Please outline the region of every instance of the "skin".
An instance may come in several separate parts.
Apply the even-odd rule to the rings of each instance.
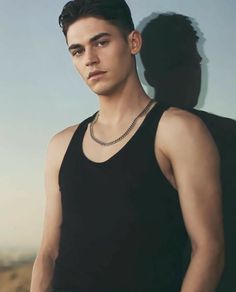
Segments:
[[[156,159],[163,173],[172,185],[178,192],[185,225],[192,244],[192,254],[190,263],[182,285],[181,292],[210,292],[215,290],[223,269],[224,261],[224,242],[222,222],[221,197],[221,191],[219,175],[219,155],[212,138],[206,127],[199,118],[183,110],[172,107],[163,113],[156,133],[155,146]],[[139,32],[134,31],[129,34],[126,41],[117,28],[104,20],[89,17],[78,20],[70,26],[67,35],[67,41],[74,65],[90,89],[98,96],[100,116],[94,127],[95,136],[104,141],[111,141],[123,134],[134,118],[146,105],[150,99],[143,90],[137,75],[134,56],[140,51],[142,40]],[[48,146],[45,168],[45,187],[47,199],[42,240],[34,266],[32,275],[31,292],[39,292],[50,291],[51,280],[53,275],[54,263],[58,253],[58,248],[62,218],[60,191],[58,184],[58,174],[62,160],[71,138],[78,125],[74,125],[63,130],[53,136]],[[119,151],[131,138],[143,121],[143,116],[126,138],[118,143],[108,147],[103,147],[92,140],[87,129],[83,141],[83,152],[90,159],[97,162],[104,162]],[[89,73],[95,69],[107,72],[96,79],[88,79]]]

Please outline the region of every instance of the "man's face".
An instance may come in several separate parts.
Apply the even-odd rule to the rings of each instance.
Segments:
[[[92,17],[81,18],[70,26],[67,33],[67,41],[74,65],[88,86],[98,95],[109,95],[124,84],[127,79],[134,69],[134,62],[130,47],[129,42],[125,40],[118,28],[106,21]]]

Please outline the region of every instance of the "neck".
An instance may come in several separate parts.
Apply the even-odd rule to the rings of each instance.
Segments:
[[[100,106],[99,113],[99,123],[105,125],[115,126],[127,120],[129,121],[137,116],[145,107],[150,100],[150,98],[145,92],[140,83],[141,82],[136,82],[131,86],[127,87],[125,86],[121,89],[117,90],[109,95],[99,95],[99,102]]]

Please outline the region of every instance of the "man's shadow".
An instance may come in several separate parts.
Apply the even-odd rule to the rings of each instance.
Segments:
[[[188,17],[183,15],[172,13],[166,13],[162,14],[153,14],[141,22],[138,28],[142,33],[143,41],[143,45],[138,62],[139,73],[142,83],[147,86],[147,90],[150,95],[154,95],[155,99],[171,106],[179,107],[194,113],[202,119],[211,133],[215,141],[219,151],[221,159],[221,167],[222,197],[224,221],[225,241],[226,259],[224,272],[220,283],[217,292],[236,291],[236,231],[234,225],[236,221],[236,121],[231,119],[203,111],[194,109],[195,106],[202,107],[207,96],[207,86],[208,80],[207,59],[204,53],[203,48],[204,38],[196,22]],[[187,243],[184,265],[186,269],[190,256],[190,243]],[[144,67],[144,72],[142,75],[141,68]]]

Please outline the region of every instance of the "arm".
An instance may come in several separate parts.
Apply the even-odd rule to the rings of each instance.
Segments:
[[[44,218],[43,234],[41,244],[33,267],[31,285],[30,292],[43,292],[50,291],[50,285],[53,273],[54,262],[57,256],[58,250],[58,243],[60,234],[61,212],[60,197],[60,193],[58,185],[58,168],[56,150],[58,142],[58,137],[54,136],[50,142],[48,147],[46,159],[45,172],[45,180],[46,202],[46,206]]]
[[[47,292],[51,290],[51,284],[54,268],[54,263],[58,253],[60,234],[60,228],[62,220],[61,200],[61,196],[58,183],[58,174],[62,160],[71,137],[74,131],[74,127],[70,127],[55,135],[52,139],[49,144],[46,157],[45,172],[46,209],[45,210],[43,232],[41,244],[33,267],[32,275],[30,292]]]
[[[160,134],[163,138],[161,147],[163,152],[170,161],[173,172],[175,182],[179,195],[180,203],[186,228],[190,238],[192,247],[191,260],[183,282],[181,292],[214,292],[220,279],[224,264],[224,242],[222,216],[221,201],[221,193],[219,169],[219,157],[216,147],[210,134],[201,120],[195,116],[187,112],[173,108],[167,111],[163,123],[164,125]]]

